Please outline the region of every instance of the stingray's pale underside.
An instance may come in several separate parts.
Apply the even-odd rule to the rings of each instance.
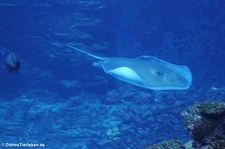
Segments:
[[[173,64],[152,56],[140,56],[136,58],[109,57],[103,57],[92,54],[77,48],[70,45],[65,45],[68,47],[92,57],[98,59],[99,61],[93,63],[93,66],[101,67],[105,72],[113,76],[118,79],[128,83],[134,85],[145,88],[155,90],[181,90],[188,89],[192,82],[192,76],[191,72],[187,66],[183,65],[177,65]]]

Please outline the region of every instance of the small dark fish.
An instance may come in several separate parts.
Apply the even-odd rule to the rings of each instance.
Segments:
[[[19,59],[14,53],[10,53],[6,58],[6,69],[11,73],[15,72],[16,74],[19,70],[21,65]]]

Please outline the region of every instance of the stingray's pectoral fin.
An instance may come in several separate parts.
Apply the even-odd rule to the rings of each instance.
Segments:
[[[132,69],[128,67],[119,67],[108,71],[104,71],[107,73],[122,81],[126,82],[130,84],[145,88],[146,88],[141,77]]]
[[[116,78],[120,80],[137,86],[144,87],[144,85],[142,79],[140,77],[135,71],[128,67],[117,67],[113,69],[109,69],[105,68],[105,61],[97,61],[99,62],[94,62],[93,61],[92,66],[103,68],[104,72],[105,72]]]

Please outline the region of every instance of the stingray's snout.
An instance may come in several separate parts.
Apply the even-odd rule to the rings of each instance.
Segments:
[[[19,70],[21,65],[19,59],[14,53],[10,53],[6,58],[5,65],[6,63],[6,68],[10,73],[14,72],[18,72]]]

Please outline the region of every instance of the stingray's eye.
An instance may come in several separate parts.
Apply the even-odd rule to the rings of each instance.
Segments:
[[[165,73],[160,71],[155,71],[156,75],[159,77],[165,77]]]

